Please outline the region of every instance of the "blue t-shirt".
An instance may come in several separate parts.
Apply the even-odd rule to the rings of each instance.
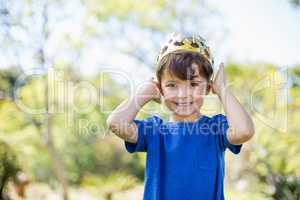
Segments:
[[[229,143],[226,135],[228,127],[226,116],[219,114],[212,117],[209,117],[204,115],[196,121],[192,122],[164,122],[158,115],[153,115],[144,120],[134,120],[138,128],[138,139],[137,143],[125,142],[126,150],[131,153],[136,152],[147,152],[144,189],[144,200],[224,200],[224,191],[223,187],[225,167],[224,158],[224,153],[227,148],[232,152],[236,154],[240,152],[242,145],[234,145]]]

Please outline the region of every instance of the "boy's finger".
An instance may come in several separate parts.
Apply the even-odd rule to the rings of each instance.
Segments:
[[[215,76],[214,81],[218,78],[221,68],[221,65],[220,65],[218,70]]]

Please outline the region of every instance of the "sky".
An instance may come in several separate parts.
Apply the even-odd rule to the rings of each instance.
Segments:
[[[259,61],[272,63],[284,67],[288,67],[296,64],[300,64],[300,8],[297,9],[289,4],[287,0],[250,0],[246,1],[232,0],[225,1],[215,0],[211,0],[211,4],[217,7],[224,16],[224,21],[229,31],[224,47],[218,60],[225,60],[229,58],[238,62],[255,62]]]

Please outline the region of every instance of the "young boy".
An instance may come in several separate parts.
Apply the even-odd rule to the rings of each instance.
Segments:
[[[225,165],[224,160],[224,153],[227,148],[236,155],[240,152],[242,145],[254,135],[254,126],[251,118],[226,85],[226,79],[223,62],[221,63],[214,81],[210,80],[213,73],[213,59],[204,39],[199,36],[189,37],[184,37],[178,34],[172,34],[162,47],[157,62],[156,81],[150,81],[131,97],[119,105],[111,114],[107,120],[107,125],[116,135],[125,140],[125,146],[128,152],[147,152],[145,179],[144,200],[224,200],[223,182]],[[170,113],[169,122],[164,122],[158,115],[153,115],[144,120],[135,119],[138,112],[145,104],[152,100],[160,102],[161,96]],[[200,110],[205,96],[211,90],[218,96],[224,108],[226,115],[218,114],[211,117],[201,114]]]

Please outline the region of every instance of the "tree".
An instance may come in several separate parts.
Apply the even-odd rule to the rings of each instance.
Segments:
[[[5,188],[9,180],[11,180],[15,178],[17,173],[20,169],[15,153],[9,145],[2,141],[0,141],[0,199],[6,200],[7,199],[8,199],[7,195],[3,192],[5,192]]]

